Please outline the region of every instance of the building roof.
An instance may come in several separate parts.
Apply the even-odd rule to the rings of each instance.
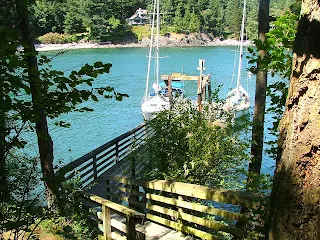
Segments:
[[[135,13],[136,14],[134,14],[129,18],[127,18],[131,20],[137,18],[145,19],[149,19],[148,13],[146,9],[144,9],[138,8]]]

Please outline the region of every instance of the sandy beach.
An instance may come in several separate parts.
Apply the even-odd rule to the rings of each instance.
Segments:
[[[108,48],[128,48],[149,47],[149,39],[144,39],[139,43],[125,43],[121,44],[103,43],[77,43],[55,44],[36,44],[36,50],[40,52],[45,51],[68,51],[76,49],[85,49]],[[173,40],[165,38],[160,41],[160,47],[188,47],[211,46],[236,46],[240,44],[240,42],[236,40],[229,39],[225,40],[221,40],[217,39],[210,41],[189,41],[191,40],[185,41],[181,41]],[[244,45],[253,45],[252,41],[246,41]]]

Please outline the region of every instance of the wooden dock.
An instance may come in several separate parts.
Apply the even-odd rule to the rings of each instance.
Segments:
[[[222,239],[220,233],[224,232],[225,236],[235,236],[239,239],[264,239],[263,229],[262,225],[264,216],[261,212],[267,213],[268,197],[242,192],[211,188],[204,186],[160,180],[147,181],[137,177],[143,167],[139,159],[145,150],[144,145],[147,140],[153,133],[149,126],[144,123],[132,130],[116,138],[78,159],[66,165],[57,172],[65,181],[78,177],[87,189],[79,197],[84,203],[96,210],[97,226],[101,232],[98,239],[157,239],[161,240],[174,239],[195,239],[194,237],[205,239]],[[252,216],[249,217],[229,209],[221,209],[210,205],[214,202],[245,207],[251,211]],[[235,221],[241,221],[247,229],[236,228]],[[255,211],[259,212],[257,216]]]

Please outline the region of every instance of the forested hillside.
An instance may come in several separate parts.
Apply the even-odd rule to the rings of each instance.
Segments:
[[[63,34],[63,41],[68,42],[77,41],[81,39],[103,41],[122,41],[126,39],[138,39],[131,26],[127,25],[126,18],[130,17],[135,11],[139,7],[148,9],[150,11],[152,4],[152,0],[36,0],[34,5],[30,6],[33,17],[34,32],[37,37],[50,32]],[[163,33],[168,32],[187,33],[205,31],[217,37],[228,38],[236,38],[239,34],[241,21],[243,1],[239,0],[161,0],[162,25]],[[248,39],[254,39],[257,34],[258,0],[247,0],[247,13],[246,34]],[[278,16],[284,13],[295,0],[271,0],[271,16]],[[50,38],[59,37],[59,34],[53,35],[51,33]],[[42,37],[42,41],[47,40]]]

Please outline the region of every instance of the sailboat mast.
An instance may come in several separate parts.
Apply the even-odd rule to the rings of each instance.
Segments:
[[[156,0],[157,4],[157,20],[156,37],[156,82],[158,87],[159,85],[159,36],[160,32],[159,34],[160,26],[160,8],[159,4],[160,0]]]
[[[149,49],[148,62],[147,77],[146,82],[145,97],[149,96],[148,95],[148,92],[150,77],[151,62],[152,58],[152,53],[154,37],[154,33],[155,17],[156,4],[157,0],[154,0],[153,12],[152,21],[151,34],[150,45]]]
[[[240,48],[239,59],[238,69],[237,84],[237,88],[239,91],[241,75],[242,62],[243,48],[244,32],[245,17],[246,13],[246,0],[244,0],[243,11],[242,21],[241,30]]]

